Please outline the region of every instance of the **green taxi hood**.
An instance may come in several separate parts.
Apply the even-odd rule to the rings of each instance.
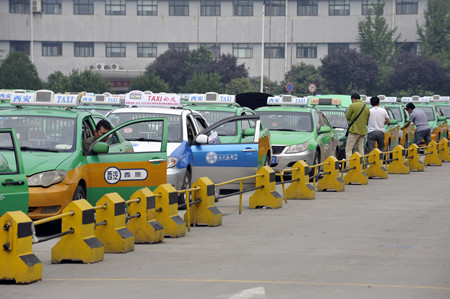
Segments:
[[[313,132],[304,132],[282,131],[277,131],[269,130],[270,132],[271,145],[289,145],[298,144],[306,142],[312,138],[313,136]]]
[[[28,176],[38,173],[57,169],[59,165],[69,158],[70,156],[76,154],[73,152],[62,152],[58,153],[30,151],[22,151],[23,162],[25,170],[25,174]]]

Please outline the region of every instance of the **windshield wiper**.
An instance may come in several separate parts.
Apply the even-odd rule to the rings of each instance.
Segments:
[[[154,139],[139,137],[141,138],[126,138],[127,141],[147,141],[160,142],[162,141],[158,139]]]
[[[288,131],[295,132],[298,130],[292,129],[288,129],[285,128],[281,129],[269,129],[272,131]]]
[[[0,147],[0,150],[7,150],[14,151],[14,148],[12,147]]]
[[[35,151],[52,152],[59,152],[61,151],[50,149],[42,148],[38,148],[25,146],[21,146],[21,150],[24,151],[22,150],[29,151]]]

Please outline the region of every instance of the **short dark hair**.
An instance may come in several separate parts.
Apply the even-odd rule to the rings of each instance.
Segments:
[[[101,128],[102,127],[107,130],[109,131],[112,130],[112,125],[107,121],[103,119],[99,121],[96,125],[96,129],[98,132]]]
[[[351,95],[351,99],[354,99],[359,100],[360,99],[360,95],[355,93],[356,94],[353,94]]]
[[[372,106],[374,106],[379,105],[380,101],[380,99],[376,96],[372,97],[371,96],[370,102]]]
[[[412,103],[408,103],[406,106],[407,110],[408,109],[414,110],[415,109],[415,105]]]

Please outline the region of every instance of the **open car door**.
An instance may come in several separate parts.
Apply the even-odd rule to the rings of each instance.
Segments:
[[[145,187],[149,187],[152,191],[158,186],[167,182],[167,118],[145,118],[127,122],[118,126],[103,136],[101,140],[96,140],[91,146],[87,158],[89,166],[89,183],[87,187],[87,196],[88,200],[91,204],[95,204],[105,193],[114,192],[118,192],[124,200],[128,200],[136,190]],[[105,139],[113,138],[117,131],[120,135],[127,134],[139,135],[141,140],[146,141],[152,141],[159,144],[159,148],[153,147],[151,150],[139,152],[125,152],[109,151],[113,147],[105,142]]]
[[[241,177],[253,175],[256,173],[258,166],[260,123],[259,116],[255,115],[250,115],[246,116],[239,116],[227,118],[212,125],[198,134],[195,139],[191,147],[193,153],[192,182],[201,177],[208,177],[215,183],[219,183]],[[240,182],[229,184],[220,187],[220,189],[239,189]],[[254,180],[244,180],[244,188],[254,187]]]
[[[20,147],[16,137],[15,129],[0,129],[0,216],[9,211],[22,211],[28,215],[29,194],[27,180],[24,169]]]

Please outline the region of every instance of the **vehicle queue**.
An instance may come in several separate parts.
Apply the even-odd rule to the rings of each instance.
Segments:
[[[47,89],[34,92],[1,91],[0,97],[3,101],[0,113],[0,134],[7,137],[0,139],[0,178],[3,185],[10,188],[0,195],[7,198],[0,209],[0,215],[11,206],[4,204],[19,194],[24,194],[24,188],[29,190],[29,201],[16,204],[34,220],[58,214],[73,200],[85,198],[93,204],[105,193],[114,191],[126,198],[139,187],[148,186],[153,189],[160,184],[168,182],[179,190],[187,188],[199,177],[207,176],[215,183],[253,174],[261,167],[270,164],[276,171],[292,166],[297,160],[305,160],[309,165],[318,164],[330,156],[342,158],[343,135],[345,124],[333,115],[342,115],[346,109],[336,98],[280,96],[268,98],[267,106],[254,110],[236,104],[232,95],[221,95],[214,93],[189,95],[188,105],[183,103],[179,94],[156,94],[138,91],[129,92],[122,103],[116,101],[120,96],[85,94],[55,94]],[[432,139],[437,142],[449,134],[442,110],[432,103],[440,99],[439,105],[444,105],[444,97],[434,100],[416,97],[408,97],[395,101],[390,97],[381,97],[383,105],[388,109],[394,122],[386,128],[387,145],[399,142],[406,146],[414,139],[413,128],[398,132],[399,124],[406,122],[409,116],[404,111],[402,105],[410,101],[419,102],[418,107],[425,109],[432,128]],[[91,144],[88,151],[83,150],[83,142],[95,135],[96,125],[99,120],[109,121],[115,128]],[[80,104],[80,100],[108,111],[107,117]],[[111,105],[114,101],[127,109]],[[178,203],[184,203],[184,198],[180,195]],[[238,188],[231,184],[225,188]]]

